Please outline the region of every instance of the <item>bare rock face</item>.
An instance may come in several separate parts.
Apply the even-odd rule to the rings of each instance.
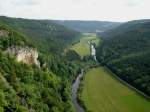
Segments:
[[[17,61],[20,62],[22,62],[28,64],[34,64],[40,66],[40,64],[38,60],[38,53],[35,49],[27,47],[10,47],[12,48],[8,48],[6,52],[11,55],[15,56]]]
[[[8,37],[9,32],[4,30],[0,30],[0,37],[4,37],[2,36],[7,37]]]

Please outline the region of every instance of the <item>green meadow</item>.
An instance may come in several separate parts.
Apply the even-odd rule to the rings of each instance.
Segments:
[[[99,41],[95,35],[83,35],[78,43],[75,44],[70,48],[75,51],[82,57],[90,55],[90,44],[89,46],[88,41],[90,41],[94,43],[98,44]]]
[[[113,77],[111,73],[107,71],[104,67],[97,67],[99,68],[94,68],[89,70],[85,75],[85,78],[83,84],[84,85],[83,88],[81,95],[81,97],[86,107],[89,112],[150,112],[150,102],[148,101],[143,97],[138,94],[133,90],[123,84],[119,81]]]
[[[83,81],[83,87],[81,93],[81,100],[83,101],[86,108],[88,112],[150,112],[150,101],[146,100],[143,96],[140,95],[136,92],[120,82],[108,71],[103,67],[99,67],[97,68],[89,69],[89,70],[85,75],[85,77]],[[79,42],[75,44],[70,48],[73,50],[74,50],[82,57],[89,55],[90,55],[90,47],[88,43],[88,40],[96,45],[98,45],[98,44],[100,40],[95,36],[97,35],[83,35]]]

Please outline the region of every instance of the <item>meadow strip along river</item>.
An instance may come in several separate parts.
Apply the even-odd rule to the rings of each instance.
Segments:
[[[84,82],[85,89],[85,91],[84,94],[80,97],[84,98],[81,100],[84,101],[84,105],[86,106],[86,109],[92,112],[104,112],[108,111],[117,112],[115,111],[122,112],[150,112],[149,102],[142,96],[146,96],[142,94],[141,93],[141,92],[127,83],[111,72],[108,68],[104,66],[99,66],[103,68],[98,68],[92,69],[90,70],[94,72],[89,72],[85,74],[87,75],[85,79],[86,82],[85,84]],[[77,92],[80,84],[80,80],[83,76],[84,74],[82,69],[81,75],[80,73],[72,87],[72,99],[76,112],[85,112],[84,108],[81,107],[77,100]],[[90,53],[95,61],[97,61],[96,56],[96,50],[94,46],[95,45],[92,45],[90,41],[88,43],[91,49],[91,53]],[[86,92],[87,88],[89,90]],[[91,98],[87,100],[88,97]],[[86,78],[87,78],[89,79],[86,80]],[[93,97],[92,97],[89,96],[95,96]],[[99,86],[100,84],[101,86],[101,87]],[[115,92],[112,91],[116,90],[115,91]],[[107,81],[109,80],[110,82]],[[108,89],[103,89],[106,88]],[[103,103],[104,100],[104,105]]]
[[[82,78],[84,74],[83,73],[83,68],[80,74],[79,74],[72,86],[72,101],[74,106],[76,110],[76,112],[84,112],[84,111],[83,107],[81,107],[77,100],[77,94],[79,87],[80,83],[80,79]],[[93,45],[88,41],[89,46],[90,44],[91,50],[91,54],[94,58],[95,61],[97,61],[96,56],[96,50],[94,46],[95,45]]]

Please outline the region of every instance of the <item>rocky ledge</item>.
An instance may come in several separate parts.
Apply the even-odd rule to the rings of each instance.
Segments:
[[[2,36],[7,37],[8,37],[9,32],[5,30],[0,30],[0,37],[4,37]]]
[[[38,60],[38,53],[36,49],[27,47],[11,47],[7,49],[6,52],[10,55],[11,55],[15,56],[17,61],[20,62],[22,62],[28,64],[34,64],[38,66],[40,66],[40,64]]]

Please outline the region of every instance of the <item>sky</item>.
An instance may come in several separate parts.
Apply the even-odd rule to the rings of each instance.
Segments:
[[[150,19],[150,12],[149,14],[150,8],[150,0],[0,0],[0,15],[13,17],[17,17],[33,19],[42,19],[71,20],[89,20],[110,21],[116,21],[121,22],[133,20],[142,19]]]

